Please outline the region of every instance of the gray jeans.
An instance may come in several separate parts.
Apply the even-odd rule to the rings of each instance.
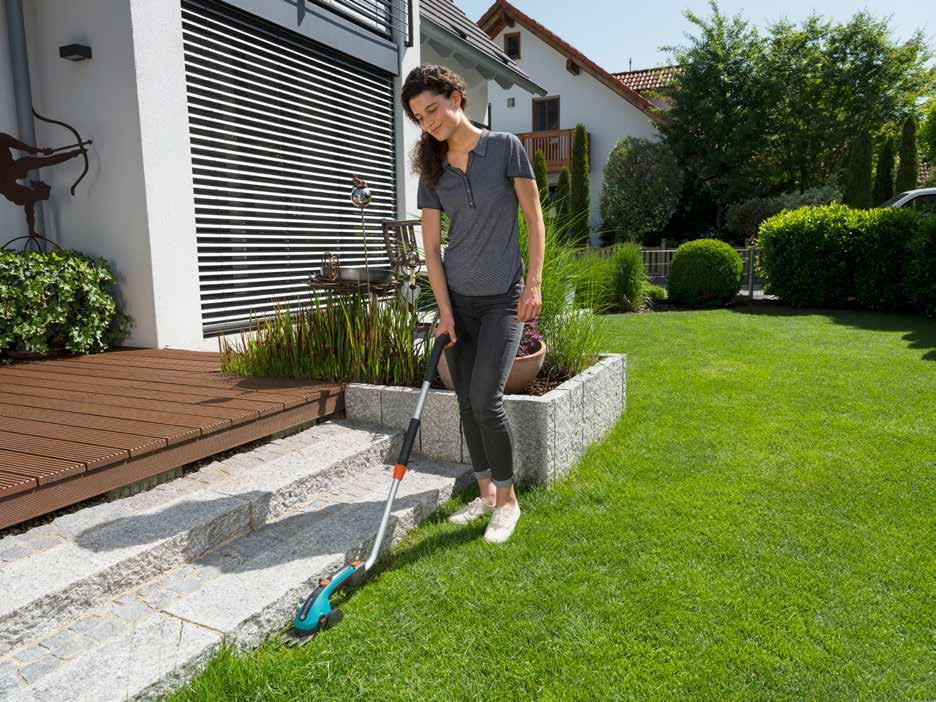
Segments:
[[[497,487],[508,487],[514,483],[512,431],[503,404],[503,390],[520,343],[523,325],[517,318],[517,304],[525,283],[521,280],[514,283],[506,293],[492,295],[466,296],[449,291],[457,340],[454,346],[445,350],[446,360],[455,387],[463,429],[476,479],[491,478]]]

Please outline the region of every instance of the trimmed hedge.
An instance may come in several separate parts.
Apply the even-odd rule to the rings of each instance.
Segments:
[[[706,307],[721,306],[732,300],[740,288],[743,269],[743,263],[739,254],[726,242],[714,239],[698,239],[681,244],[673,255],[667,287],[669,299],[676,304],[691,307]]]
[[[47,352],[51,349],[65,349],[74,353],[88,353],[101,351],[122,341],[131,326],[130,318],[121,311],[111,292],[116,280],[106,259],[94,259],[74,251],[56,251],[47,253],[0,251],[0,353],[19,352]]]
[[[765,283],[765,291],[794,306],[836,306],[858,304],[866,308],[883,310],[904,308],[914,305],[924,311],[932,306],[934,280],[933,243],[935,222],[933,216],[913,210],[889,208],[858,210],[838,204],[821,207],[806,207],[772,216],[761,225],[755,245],[759,248],[758,272]]]
[[[910,240],[907,250],[908,259],[906,268],[905,285],[911,304],[929,316],[936,317],[936,216],[930,216],[922,222]]]
[[[725,228],[733,234],[738,241],[745,242],[755,237],[762,222],[772,216],[786,210],[793,210],[806,206],[824,205],[842,201],[842,192],[838,187],[831,184],[806,190],[802,192],[790,192],[768,197],[754,198],[731,205],[727,210],[725,220]]]

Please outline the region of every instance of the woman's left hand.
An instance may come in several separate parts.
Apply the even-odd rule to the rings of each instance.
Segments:
[[[518,301],[517,316],[519,321],[528,321],[538,317],[541,309],[541,292],[539,284],[527,284],[524,288]]]

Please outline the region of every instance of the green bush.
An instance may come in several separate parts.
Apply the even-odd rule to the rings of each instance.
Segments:
[[[588,249],[577,259],[577,275],[575,283],[574,304],[591,309],[600,314],[612,311],[614,306],[612,296],[613,262],[610,256],[602,256]]]
[[[544,212],[548,209],[549,201],[549,191],[548,168],[544,152],[540,149],[536,149],[534,156],[533,164],[535,177],[538,189],[541,207]]]
[[[667,299],[667,290],[661,286],[653,284],[648,284],[645,289],[644,295],[649,304],[654,305]]]
[[[858,256],[856,235],[849,225],[849,215],[853,210],[840,203],[821,207],[804,207],[794,211],[783,212],[768,219],[760,226],[756,243],[761,252],[757,267],[767,293],[779,296],[784,302],[796,306],[825,306],[839,304],[855,295],[854,274]]]
[[[931,317],[936,317],[936,216],[924,216],[909,242],[908,249],[905,285],[910,301],[920,310]]]
[[[856,254],[854,294],[859,304],[866,308],[879,310],[896,309],[911,304],[906,284],[906,268],[908,261],[908,246],[920,223],[920,213],[909,209],[880,208],[876,209],[852,211],[849,215],[849,223],[855,234],[855,246]]]
[[[641,247],[633,243],[625,243],[617,246],[612,257],[615,276],[615,298],[620,301],[621,308],[630,311],[637,311],[643,305],[645,290],[648,284]]]
[[[106,259],[93,259],[75,251],[56,251],[47,253],[0,251],[0,353],[19,352],[47,352],[51,349],[65,349],[74,353],[89,353],[102,351],[121,342],[127,335],[132,320],[121,311],[113,293],[115,278]]]
[[[895,192],[899,193],[917,188],[918,174],[917,135],[917,128],[915,116],[911,114],[905,119],[899,149],[899,160],[895,183]]]
[[[555,212],[557,225],[568,234],[568,227],[564,224],[569,221],[572,210],[571,199],[571,175],[568,167],[563,166],[558,177],[555,198]]]
[[[743,267],[740,255],[726,242],[713,239],[698,239],[681,244],[673,255],[668,282],[669,299],[676,304],[692,307],[705,307],[720,306],[732,300],[740,289]]]
[[[860,132],[853,140],[849,147],[846,175],[845,194],[844,201],[854,208],[867,209],[878,203],[872,202],[872,156],[871,139],[869,134],[866,130]]]
[[[573,224],[569,221],[560,221],[554,214],[548,213],[544,216],[545,232],[545,248],[542,273],[541,296],[542,304],[537,327],[547,346],[543,369],[547,376],[559,378],[572,377],[595,363],[605,338],[592,309],[568,304],[568,295],[576,289],[582,273],[577,255],[581,250],[572,243],[568,229]],[[518,210],[520,247],[526,268],[529,271],[528,240],[527,226],[522,210]]]
[[[797,306],[837,306],[855,302],[871,309],[895,309],[914,304],[925,310],[933,284],[933,265],[925,256],[933,254],[931,215],[910,210],[886,208],[867,210],[853,210],[842,204],[781,213],[764,222],[760,229],[756,244],[761,252],[758,262],[758,270],[768,293],[777,295],[786,303]]]
[[[294,310],[287,307],[278,308],[272,318],[255,320],[254,333],[243,333],[239,339],[219,338],[222,371],[226,373],[255,376],[305,378],[340,383],[357,382],[388,385],[420,386],[430,348],[428,344],[417,343],[418,316],[410,305],[391,303],[374,304],[368,297],[365,290],[340,294],[328,290],[322,297],[310,296],[309,302]]]
[[[616,246],[612,255],[600,255],[589,251],[581,256],[578,263],[581,274],[577,283],[575,298],[576,302],[599,313],[626,311],[636,311],[643,305],[647,280],[641,249],[637,244],[627,243]]]
[[[725,226],[734,236],[734,240],[740,243],[749,241],[755,237],[761,223],[768,218],[785,210],[794,210],[807,205],[823,205],[842,200],[842,190],[832,183],[821,187],[813,188],[800,192],[783,193],[775,196],[754,198],[737,203],[729,207],[726,213]]]
[[[614,231],[616,240],[644,242],[647,236],[660,231],[667,225],[676,209],[683,186],[683,173],[672,152],[664,142],[628,137],[619,140],[611,152],[604,170],[600,202],[604,225]]]
[[[572,221],[570,232],[574,240],[581,244],[587,244],[590,237],[590,171],[588,147],[588,136],[583,123],[577,123],[573,139],[571,173],[571,198],[569,215]]]

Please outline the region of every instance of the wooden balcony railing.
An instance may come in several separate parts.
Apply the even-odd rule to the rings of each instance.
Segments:
[[[547,171],[551,173],[560,171],[564,167],[571,168],[572,158],[572,147],[575,129],[563,129],[547,131],[520,133],[516,134],[523,144],[531,163],[537,149],[541,149],[546,157]],[[590,165],[590,135],[586,134],[586,141]]]

